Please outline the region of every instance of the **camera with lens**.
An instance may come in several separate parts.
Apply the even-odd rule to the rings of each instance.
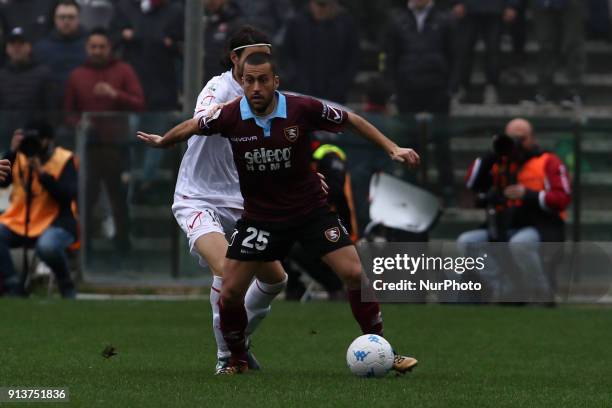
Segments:
[[[23,138],[17,150],[29,158],[36,156],[42,156],[43,154],[44,145],[43,140],[48,139],[54,139],[54,131],[52,126],[44,120],[33,120],[25,124],[22,132]]]
[[[502,133],[503,134],[497,134],[493,136],[492,147],[494,153],[499,157],[506,157],[513,158],[518,156],[521,148],[520,141]]]
[[[40,154],[42,150],[41,133],[36,129],[25,129],[23,132],[23,138],[19,146],[18,150],[22,153],[29,158]]]
[[[504,194],[504,188],[517,183],[517,173],[521,165],[523,156],[523,149],[520,140],[511,137],[502,133],[493,136],[492,143],[492,148],[497,164],[497,176],[494,183],[488,191],[482,195],[481,200],[485,202],[488,231],[490,241],[495,242],[507,241],[507,234],[514,210],[512,207],[508,207],[506,198]]]

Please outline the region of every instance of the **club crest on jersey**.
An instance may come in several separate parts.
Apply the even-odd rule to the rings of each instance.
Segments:
[[[334,123],[341,124],[343,120],[343,111],[339,108],[333,107],[329,105],[324,105],[324,111],[323,111],[326,117],[326,119]]]
[[[294,143],[299,137],[299,127],[297,126],[290,126],[292,127],[285,128],[284,131],[284,135],[287,140],[292,143]]]
[[[334,227],[327,229],[325,232],[325,236],[329,241],[334,242],[334,243],[338,241],[340,237],[340,232],[338,228],[339,227]]]

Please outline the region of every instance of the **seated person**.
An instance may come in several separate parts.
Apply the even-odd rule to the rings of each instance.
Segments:
[[[467,187],[478,194],[481,204],[487,207],[488,218],[486,225],[479,229],[465,232],[458,237],[459,248],[464,251],[474,247],[483,242],[508,242],[515,245],[509,246],[513,261],[519,267],[523,277],[522,281],[541,296],[552,296],[553,290],[550,278],[544,273],[539,252],[539,242],[563,242],[567,207],[571,200],[571,193],[567,170],[561,161],[555,154],[541,150],[537,145],[533,129],[530,123],[523,119],[514,119],[508,123],[505,130],[506,136],[498,137],[494,145],[494,152],[475,160],[466,175]]]
[[[0,187],[5,188],[12,184],[13,188],[10,206],[0,217],[0,275],[4,280],[4,288],[8,295],[24,295],[25,273],[20,280],[15,271],[9,249],[17,247],[34,247],[39,258],[51,268],[56,277],[61,295],[65,298],[74,298],[76,294],[75,286],[70,276],[65,250],[75,241],[77,228],[76,220],[73,214],[72,206],[77,196],[77,173],[72,152],[54,144],[53,129],[44,122],[36,121],[14,132],[10,150],[5,156],[12,164],[11,173],[7,174],[3,170],[5,161],[0,161]]]

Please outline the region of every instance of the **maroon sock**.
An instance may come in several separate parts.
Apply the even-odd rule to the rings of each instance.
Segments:
[[[221,298],[218,303],[219,304],[220,322],[220,327],[225,341],[234,358],[241,360],[246,360],[246,346],[245,331],[248,322],[247,315],[244,303],[237,305],[223,305]]]
[[[361,291],[357,289],[355,290],[348,290],[348,297],[353,315],[359,324],[363,334],[376,334],[382,336],[383,334],[383,323],[378,301],[370,302],[361,302]]]

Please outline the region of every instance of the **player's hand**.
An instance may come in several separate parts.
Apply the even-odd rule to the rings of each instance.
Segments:
[[[330,194],[329,193],[329,187],[325,180],[325,176],[319,172],[315,173],[319,176],[321,184],[322,190],[325,194],[326,195]]]
[[[511,185],[505,188],[504,191],[504,196],[509,199],[514,200],[521,199],[525,196],[526,190],[526,189],[523,185],[517,184],[515,185]]]
[[[0,159],[0,181],[5,181],[8,175],[10,174],[11,170],[11,165],[10,161],[6,159],[2,159],[1,161]]]
[[[137,134],[137,138],[143,141],[148,145],[155,148],[164,148],[168,147],[163,143],[163,137],[159,135],[153,134],[149,134],[138,130]]]
[[[13,152],[17,152],[22,141],[24,137],[23,130],[24,129],[16,129],[14,132],[11,140],[10,149]]]
[[[417,167],[420,163],[420,156],[412,149],[408,148],[404,148],[398,147],[391,152],[391,156],[392,160],[404,163],[407,167],[413,168]]]

